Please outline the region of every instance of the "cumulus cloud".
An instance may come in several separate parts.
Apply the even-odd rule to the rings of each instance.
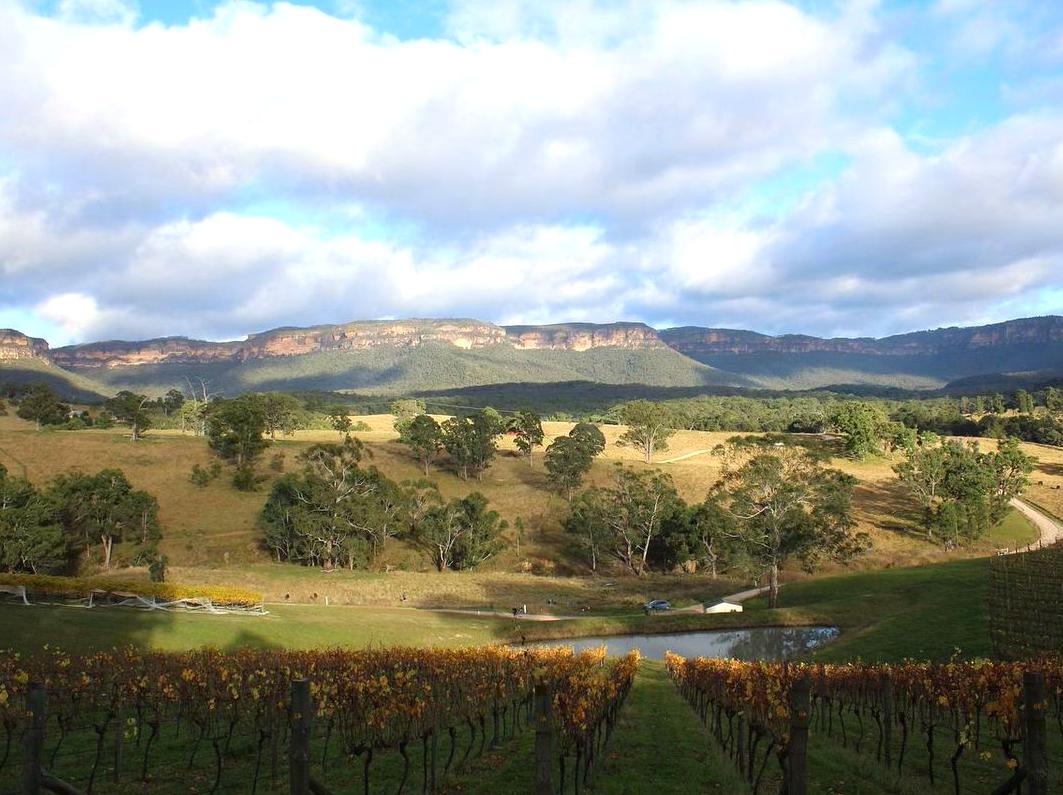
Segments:
[[[641,220],[680,205],[711,199],[786,162],[822,151],[857,122],[845,113],[850,99],[877,100],[902,78],[909,62],[901,48],[877,41],[866,21],[853,15],[817,19],[779,1],[630,4],[600,31],[594,17],[553,3],[533,14],[563,31],[543,41],[491,21],[509,5],[500,2],[461,25],[467,40],[399,41],[380,35],[355,19],[339,19],[302,6],[230,3],[184,26],[83,25],[61,18],[41,18],[12,6],[0,12],[0,82],[5,106],[18,110],[0,119],[0,135],[28,176],[60,177],[70,190],[91,195],[91,208],[141,214],[177,200],[194,209],[250,188],[352,198],[429,221],[478,227],[492,220],[563,218],[573,213]],[[521,22],[534,6],[513,3],[511,11]]]
[[[664,0],[658,3],[539,0],[453,0],[441,37],[401,40],[363,23],[358,3],[342,19],[305,6],[227,2],[183,25],[152,23],[124,0],[64,0],[50,17],[18,3],[0,4],[0,320],[6,307],[30,312],[75,340],[185,333],[219,340],[274,326],[402,316],[469,316],[504,322],[623,319],[820,333],[887,333],[925,326],[1000,319],[1020,307],[1051,309],[1063,277],[1063,115],[1027,107],[926,147],[905,136],[892,121],[908,112],[908,94],[924,92],[926,56],[904,44],[880,4],[864,0],[819,13],[776,0]],[[996,30],[972,27],[962,60],[1016,53],[1009,42],[1035,18],[1046,42],[1063,29],[1033,11]],[[1040,75],[1006,85],[1011,103],[1037,105],[1052,77]],[[944,0],[921,20],[944,25],[965,15],[962,0]],[[824,155],[845,162],[834,171],[815,173]]]

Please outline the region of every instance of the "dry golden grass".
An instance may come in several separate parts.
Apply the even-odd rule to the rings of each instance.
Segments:
[[[431,573],[394,570],[386,572],[362,572],[309,570],[295,567],[254,564],[237,568],[221,569],[175,567],[171,572],[180,583],[224,584],[230,587],[253,587],[264,594],[267,601],[326,604],[346,604],[423,607],[474,608],[509,611],[514,607],[527,606],[529,613],[549,613],[575,616],[585,611],[632,611],[647,601],[665,595],[678,606],[712,599],[738,589],[742,585],[725,579],[712,580],[702,577],[655,575],[642,578],[633,577],[541,576],[511,572]]]
[[[1039,459],[1038,467],[1031,476],[1031,485],[1027,493],[1029,500],[1047,510],[1057,517],[1063,517],[1063,449],[1044,445],[1022,445],[1027,453]]]
[[[242,493],[230,488],[228,471],[205,488],[196,487],[187,479],[193,464],[207,465],[211,458],[203,439],[170,431],[152,431],[142,442],[130,443],[121,431],[36,432],[30,424],[8,415],[0,418],[0,463],[38,483],[69,469],[93,470],[109,466],[123,469],[135,485],[157,496],[165,535],[162,547],[180,578],[261,587],[280,599],[285,592],[308,598],[319,581],[337,583],[351,576],[343,573],[324,575],[295,568],[272,567],[257,542],[256,518],[270,486],[268,479],[257,493]],[[446,499],[479,489],[510,524],[508,548],[474,577],[418,577],[415,572],[431,570],[423,552],[403,542],[392,545],[382,564],[393,571],[376,579],[355,576],[334,598],[352,602],[351,587],[368,601],[395,604],[403,591],[423,604],[444,596],[460,604],[495,603],[495,593],[506,593],[506,600],[535,600],[518,578],[529,575],[571,575],[588,573],[560,524],[565,508],[563,500],[547,491],[540,449],[531,468],[517,453],[510,438],[502,438],[500,455],[481,481],[463,481],[447,469],[433,469],[430,476]],[[995,545],[992,539],[958,554],[927,542],[917,527],[917,512],[894,480],[889,458],[856,463],[837,456],[837,443],[829,439],[802,436],[798,441],[835,454],[830,463],[854,475],[860,481],[855,495],[856,523],[873,537],[874,550],[855,565],[864,568],[925,563],[962,555],[987,554]],[[708,452],[735,434],[680,431],[652,465],[671,473],[682,496],[689,501],[702,500],[721,475],[722,459]],[[374,464],[396,480],[420,479],[423,474],[396,439],[390,414],[353,417],[372,429],[355,434],[366,443]],[[1027,451],[1042,459],[1030,490],[1030,499],[1063,516],[1063,451],[1027,444]],[[589,476],[589,483],[606,484],[614,462],[645,468],[636,450],[615,445],[623,427],[603,426],[608,445]],[[304,431],[277,440],[263,460],[282,452],[288,472],[297,467],[297,455],[313,442],[339,440],[333,431]],[[596,582],[541,579],[534,580],[538,594],[554,588],[570,595],[569,602],[592,601]],[[545,422],[546,444],[571,429],[571,423]],[[634,584],[630,602],[652,595],[653,588]],[[263,464],[261,470],[270,480],[279,474]]]

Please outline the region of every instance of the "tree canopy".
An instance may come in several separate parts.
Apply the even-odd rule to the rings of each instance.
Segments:
[[[826,560],[846,561],[869,547],[869,539],[865,533],[854,533],[851,503],[855,480],[852,476],[826,467],[799,448],[779,451],[757,453],[739,467],[726,473],[712,495],[715,502],[733,521],[733,534],[749,558],[768,578],[769,608],[778,606],[779,571],[790,558],[797,558],[806,570],[812,571]]]
[[[641,452],[646,463],[651,463],[654,453],[668,449],[667,440],[675,433],[671,413],[664,405],[646,400],[636,400],[622,405],[619,414],[621,423],[628,427],[618,440],[619,445],[633,447]]]

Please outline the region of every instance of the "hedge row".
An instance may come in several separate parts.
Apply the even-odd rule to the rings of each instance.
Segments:
[[[84,597],[94,590],[109,592],[134,593],[143,597],[154,597],[167,601],[182,599],[207,598],[216,606],[256,607],[263,604],[263,594],[231,587],[186,585],[164,582],[133,581],[116,578],[98,577],[70,577],[18,574],[0,574],[0,585],[23,585],[29,593]]]

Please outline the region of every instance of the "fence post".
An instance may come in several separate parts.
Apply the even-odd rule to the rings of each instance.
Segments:
[[[807,767],[807,751],[810,705],[810,681],[807,675],[803,675],[792,683],[789,694],[790,724],[790,738],[787,756],[787,795],[807,795],[808,772]]]
[[[534,716],[535,738],[534,750],[535,760],[535,795],[553,795],[552,779],[553,757],[553,738],[552,695],[550,687],[544,683],[537,683],[534,687]]]
[[[1047,795],[1048,791],[1044,678],[1042,673],[1026,671],[1023,676],[1024,724],[1025,731],[1024,748],[1024,760],[1028,775],[1027,779],[1029,795]]]
[[[22,795],[39,795],[42,788],[42,768],[41,764],[44,734],[46,695],[45,687],[38,683],[29,683],[26,700],[30,718],[29,724],[23,738],[23,774]]]
[[[290,717],[291,725],[289,755],[290,771],[290,795],[310,795],[310,778],[309,774],[310,756],[309,744],[313,706],[310,695],[309,683],[306,678],[291,681],[291,708]]]
[[[883,674],[882,683],[883,734],[884,760],[888,769],[892,764],[892,732],[894,713],[892,680],[888,674]]]

